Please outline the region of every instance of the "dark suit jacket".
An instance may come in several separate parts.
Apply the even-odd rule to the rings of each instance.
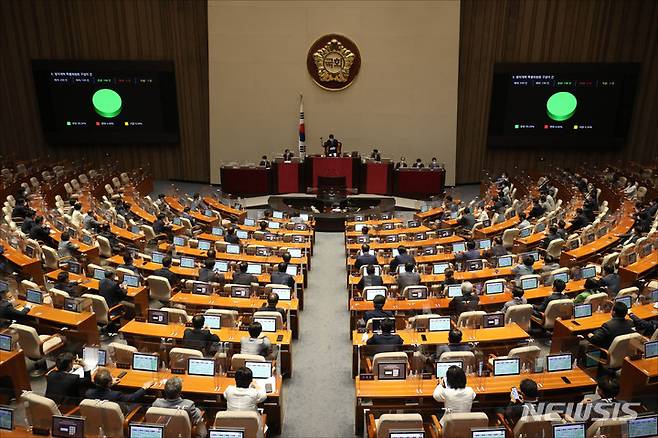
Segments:
[[[602,278],[600,282],[602,286],[607,286],[607,292],[609,296],[616,296],[621,288],[620,277],[618,274],[612,273],[614,274],[609,274]]]
[[[226,234],[224,238],[224,241],[228,243],[235,244],[240,244],[240,240],[238,236],[235,234]]]
[[[366,254],[360,255],[356,258],[355,264],[355,269],[359,270],[361,266],[366,266],[371,264],[373,265],[377,265],[377,258],[374,254],[370,253]]]
[[[373,309],[375,310],[366,311],[364,316],[364,320],[367,322],[369,319],[374,318],[394,318],[394,316],[393,312],[377,309]]]
[[[362,290],[366,287],[373,286],[381,286],[383,285],[383,281],[381,277],[382,276],[372,275],[365,275],[363,276],[362,276],[357,285],[358,289]]]
[[[552,294],[545,298],[544,299],[540,304],[535,307],[535,310],[542,313],[545,312],[546,308],[547,308],[549,303],[554,300],[564,299],[568,297],[565,294],[561,293],[559,294],[555,292],[552,293]]]
[[[183,339],[183,343],[187,348],[200,349],[198,350],[208,349],[212,344],[220,341],[219,337],[208,330],[191,328],[185,330]]]
[[[624,318],[613,317],[600,328],[593,332],[592,337],[588,340],[593,344],[604,349],[608,349],[616,336],[632,333],[633,322]]]
[[[374,346],[372,353],[374,354],[382,352],[390,352],[399,350],[399,346],[403,346],[403,340],[399,335],[395,334],[376,334],[369,338],[366,344],[370,346]],[[373,370],[373,372],[377,372],[377,370]]]
[[[122,289],[116,281],[106,278],[99,281],[99,295],[104,298],[109,308],[111,308],[117,305],[126,298],[127,293]]]
[[[199,271],[199,275],[198,280],[202,282],[218,282],[218,274],[211,269],[203,268],[202,267]]]
[[[231,282],[232,284],[249,285],[252,283],[258,283],[258,279],[252,274],[239,272],[235,272],[237,273],[234,273],[233,278]]]
[[[21,226],[21,231],[28,236],[31,230],[34,225],[34,220],[31,218],[25,218],[22,225]]]
[[[132,393],[126,394],[122,393],[122,392],[96,386],[87,390],[85,393],[85,398],[90,399],[111,401],[114,402],[132,402],[136,401],[144,395],[145,389],[141,388]]]
[[[452,299],[449,305],[449,310],[457,314],[467,311],[473,311],[478,310],[479,302],[479,296],[472,294],[468,296],[460,296],[452,298]]]
[[[180,281],[178,276],[167,268],[163,267],[163,268],[158,269],[153,272],[153,275],[163,277],[167,279],[172,287],[176,286],[179,282]]]
[[[50,234],[50,230],[48,227],[35,225],[31,228],[29,236],[31,236],[29,237],[35,240],[48,241]]]
[[[390,263],[390,270],[393,274],[397,269],[397,266],[401,264],[404,265],[408,262],[411,262],[415,264],[415,260],[414,257],[407,253],[408,254],[400,254],[395,257]]]
[[[285,285],[291,288],[291,289],[295,287],[295,282],[294,277],[289,274],[285,272],[274,271],[271,274],[270,284],[276,284]]]
[[[81,392],[82,386],[90,383],[90,372],[86,371],[82,380],[78,375],[55,370],[47,375],[47,386],[45,396],[59,404],[68,400],[74,400],[78,399]]]

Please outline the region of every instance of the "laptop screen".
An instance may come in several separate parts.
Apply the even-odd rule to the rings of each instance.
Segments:
[[[148,322],[155,324],[161,324],[165,325],[169,323],[168,318],[169,315],[167,311],[158,310],[152,309],[148,309]]]
[[[26,294],[26,299],[29,303],[38,304],[42,304],[43,302],[43,295],[40,291],[31,289],[27,289]]]
[[[247,273],[255,275],[260,275],[262,272],[262,265],[258,264],[248,263],[247,269]]]
[[[0,406],[0,430],[9,430],[9,431],[13,430],[14,420],[14,412],[11,408],[4,406]]]
[[[452,245],[452,249],[453,253],[456,252],[464,252],[465,250],[465,244],[464,242],[461,242],[457,243],[453,243]]]
[[[157,252],[153,251],[155,252],[152,252],[151,257],[152,262],[157,264],[161,264],[163,259],[165,255],[163,253]]]
[[[228,272],[228,269],[229,265],[227,261],[218,261],[220,260],[216,261],[213,267],[213,271],[220,272]]]
[[[483,320],[483,328],[489,328],[504,327],[505,324],[504,315],[503,313],[493,313],[484,315]]]
[[[531,277],[533,278],[526,278],[521,280],[521,286],[523,290],[533,289],[538,287],[539,285],[539,279],[535,277]]]
[[[269,221],[268,224],[268,228],[273,229],[279,229],[280,227],[280,223],[275,221]]]
[[[440,274],[444,274],[445,270],[449,268],[449,263],[438,263],[433,265],[433,274],[437,275]]]
[[[491,240],[487,239],[483,240],[478,241],[478,248],[481,250],[487,250],[491,248]]]
[[[199,250],[207,251],[211,248],[212,244],[210,241],[204,240],[199,240],[197,245]]]
[[[12,336],[5,334],[0,334],[0,350],[3,351],[11,351],[12,349]]]
[[[532,232],[533,228],[531,227],[527,227],[520,230],[519,237],[522,238],[528,237]]]
[[[204,314],[204,316],[205,326],[209,328],[210,329],[220,329],[221,327],[221,315],[217,314]]]
[[[425,438],[425,432],[421,430],[416,431],[406,430],[403,430],[399,431],[389,431],[388,438]]]
[[[236,285],[231,287],[231,297],[236,298],[246,298],[250,297],[251,293],[251,289],[250,286],[242,285]]]
[[[559,279],[566,283],[569,281],[569,276],[567,272],[562,272],[553,275],[553,280],[555,280]]]
[[[52,428],[51,432],[53,437],[64,438],[85,438],[84,429],[84,419],[80,417],[74,417],[53,415],[52,420]]]
[[[485,288],[485,294],[490,295],[503,293],[505,284],[503,280],[499,282],[490,282],[486,283]]]
[[[509,255],[505,255],[507,256],[501,256],[497,258],[498,263],[497,264],[499,268],[509,267],[512,266],[513,260],[513,256]]]
[[[195,259],[191,257],[181,257],[180,262],[180,266],[183,268],[194,268],[195,266]]]
[[[246,226],[255,226],[256,224],[256,223],[255,219],[251,218],[245,218],[243,224]]]
[[[188,375],[207,376],[214,376],[215,372],[215,361],[212,359],[188,358]]]
[[[105,270],[100,268],[95,268],[93,274],[93,278],[100,281],[101,280],[105,278]]]
[[[506,432],[504,428],[480,428],[476,429],[471,429],[471,438],[505,438],[506,436],[505,434]]]
[[[537,251],[533,251],[529,252],[523,253],[520,255],[521,259],[526,258],[524,257],[529,256],[533,258],[534,262],[537,262],[539,259],[539,252]]]
[[[249,235],[247,231],[243,230],[237,230],[236,233],[237,237],[241,239],[248,239]]]
[[[275,318],[265,317],[254,317],[252,321],[260,323],[262,327],[262,331],[271,333],[276,332],[276,320]]]
[[[615,302],[622,302],[626,305],[628,309],[630,309],[632,305],[632,297],[630,296],[624,296],[615,299]]]
[[[381,363],[381,361],[378,365],[378,380],[406,380],[406,363]]]
[[[185,237],[175,236],[173,240],[174,245],[179,246],[185,246]]]
[[[134,424],[130,424],[129,429],[129,438],[164,438],[164,425],[156,425]]]
[[[208,432],[208,438],[245,438],[245,433],[244,429],[234,428],[218,428],[214,429],[210,429]]]
[[[658,414],[653,414],[655,415],[641,416],[628,421],[628,438],[635,438],[654,437],[658,435]]]
[[[450,317],[435,317],[428,319],[428,331],[432,332],[449,331],[451,328],[451,321]]]
[[[133,370],[156,372],[158,369],[158,354],[151,354],[139,353],[135,352],[137,353],[133,353],[133,357],[132,366]]]
[[[272,362],[266,361],[262,362],[256,361],[245,361],[245,367],[249,368],[252,372],[253,378],[258,379],[267,379],[272,377],[272,373],[273,369]]]
[[[452,285],[448,285],[447,287],[447,291],[448,297],[453,297],[462,296],[462,288],[461,284],[454,284]]]
[[[291,293],[291,289],[286,287],[280,287],[278,288],[276,287],[271,289],[271,292],[277,293],[279,300],[289,301],[292,298]]]
[[[520,373],[520,358],[507,358],[505,359],[494,359],[494,376],[498,376],[517,375]]]
[[[581,269],[581,275],[583,279],[592,278],[596,276],[596,267],[594,266],[586,266]]]
[[[567,424],[553,424],[553,438],[586,438],[586,423],[569,423]]]
[[[547,355],[547,371],[550,372],[572,370],[572,356],[569,352],[565,354]]]
[[[239,254],[240,252],[240,246],[236,244],[228,244],[226,247],[226,252],[229,254]]]
[[[293,259],[294,258],[299,258],[303,256],[303,253],[301,248],[289,248],[287,251]]]
[[[296,265],[292,265],[288,264],[286,268],[286,273],[289,275],[295,276],[298,275],[298,268]]]
[[[224,232],[223,228],[219,227],[213,227],[211,233],[216,236],[220,236],[224,234]]]
[[[124,274],[123,277],[123,284],[129,287],[138,287],[139,283],[140,277],[136,275]]]
[[[99,349],[95,347],[83,347],[83,359],[85,363],[88,367],[92,369],[98,366],[105,366],[107,357],[106,350]]]
[[[574,318],[577,318],[588,317],[592,315],[592,305],[589,303],[585,304],[580,304],[574,305]]]
[[[365,291],[366,295],[365,298],[367,301],[373,301],[376,296],[380,295],[385,296],[387,291],[388,290],[384,287],[367,287]]]
[[[658,341],[649,341],[644,344],[644,355],[645,359],[654,358],[654,357],[658,357]]]
[[[194,282],[193,285],[192,289],[192,293],[200,295],[209,295],[213,292],[209,284],[201,282]]]
[[[452,366],[456,366],[463,369],[463,361],[440,361],[435,363],[436,365],[436,378],[445,378],[448,369]]]

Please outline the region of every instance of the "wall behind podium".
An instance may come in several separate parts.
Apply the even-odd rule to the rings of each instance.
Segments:
[[[303,93],[306,125],[307,150],[309,154],[321,152],[320,137],[333,133],[343,142],[343,150],[367,153],[375,146],[394,159],[404,154],[409,162],[419,156],[427,162],[434,155],[447,164],[447,184],[452,185],[455,179],[457,94],[460,1],[297,1],[241,2],[209,1],[208,5],[210,116],[210,174],[212,182],[219,182],[219,170],[221,162],[244,161],[257,162],[262,154],[281,153],[285,146],[296,151],[299,102],[299,94]],[[314,84],[306,69],[306,53],[317,37],[330,33],[342,34],[353,40],[360,49],[362,60],[360,74],[350,88],[337,92],[325,91]]]

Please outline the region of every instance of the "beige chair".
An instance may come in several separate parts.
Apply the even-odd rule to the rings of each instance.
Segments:
[[[147,411],[145,417],[145,422],[154,424],[161,423],[164,419],[167,423],[165,430],[164,438],[190,437],[192,433],[192,425],[187,411],[183,409],[175,409],[155,407],[150,407]]]
[[[143,233],[146,241],[148,243],[152,242],[156,242],[160,239],[162,239],[166,237],[166,235],[162,234],[156,234],[152,227],[153,226],[143,224],[141,226],[140,224],[140,229]]]
[[[409,369],[409,362],[407,354],[404,352],[382,352],[374,355],[372,360],[372,364],[370,368],[371,372],[374,373],[375,379],[378,379],[378,371],[379,364],[392,364],[403,363],[407,365],[407,369]]]
[[[169,323],[181,324],[185,324],[191,321],[192,319],[185,310],[177,308],[164,307],[159,310],[166,311],[168,314],[168,319]]]
[[[30,326],[15,323],[10,325],[10,329],[14,329],[18,335],[18,340],[23,351],[26,357],[34,361],[44,361],[46,357],[51,355],[64,346],[66,339],[60,335],[38,335],[36,329]],[[34,370],[33,375],[42,375],[43,371]]]
[[[204,357],[202,352],[198,350],[187,348],[175,347],[170,350],[169,355],[169,367],[172,369],[187,369],[188,358],[202,358]]]
[[[606,266],[610,265],[614,266],[617,262],[619,257],[620,252],[612,252],[614,253],[606,254],[603,258],[600,267],[602,269]],[[597,271],[599,271],[598,268]]]
[[[96,236],[96,241],[98,242],[99,250],[100,255],[105,258],[109,258],[112,257],[112,249],[109,241],[106,237],[99,235]]]
[[[531,416],[533,415],[521,417],[513,429],[513,433],[514,437],[518,437],[522,434],[527,437],[535,437],[544,436],[548,437],[552,436],[553,431],[552,428],[552,424],[555,423],[562,422],[561,417],[556,413],[550,413],[550,414]]]
[[[514,241],[518,236],[520,232],[521,231],[517,228],[511,228],[504,231],[502,239],[503,243],[503,246],[508,249],[511,249],[514,245]]]
[[[471,428],[482,428],[488,426],[488,418],[486,414],[482,412],[471,412],[467,413],[446,413],[440,422],[436,421],[436,417],[432,415],[433,421],[433,425],[437,430],[439,437],[451,438],[454,437],[469,437],[470,435]]]
[[[419,293],[423,295],[418,295],[416,296],[421,296],[428,297],[429,291],[427,287],[428,286],[418,285],[410,285],[412,286],[407,286],[403,289],[402,294],[402,295],[408,299],[415,299],[412,297],[412,293]]]
[[[260,355],[246,354],[242,354],[238,353],[231,356],[231,369],[236,370],[239,368],[244,367],[245,361],[265,362],[266,358]]]
[[[97,324],[104,326],[106,326],[112,322],[115,322],[121,319],[122,313],[118,311],[123,308],[122,304],[118,304],[110,309],[107,304],[105,298],[97,294],[83,294],[81,297],[90,299],[92,304],[92,308],[95,315]]]
[[[91,433],[98,431],[101,426],[105,435],[109,437],[124,438],[124,431],[134,416],[139,411],[140,407],[135,408],[125,417],[119,404],[114,402],[102,400],[85,399],[80,402],[80,415],[85,418],[85,429]]]
[[[41,247],[44,258],[44,263],[46,267],[50,270],[55,270],[59,268],[59,257],[56,250],[46,245],[42,245]]]
[[[516,323],[525,331],[529,330],[533,311],[533,306],[530,304],[524,304],[522,305],[517,305],[509,307],[506,311],[505,316],[505,320],[506,324]]]
[[[616,298],[627,296],[630,296],[634,299],[632,300],[636,299],[639,293],[639,288],[637,287],[630,287],[619,290],[619,291],[616,296]]]
[[[556,318],[567,319],[572,318],[573,312],[573,301],[570,299],[560,299],[558,300],[554,300],[549,303],[545,311],[542,326],[545,329],[553,329]]]
[[[602,363],[611,369],[620,369],[623,364],[624,358],[635,353],[642,348],[645,341],[645,339],[640,333],[631,333],[615,337],[608,350],[601,349],[607,353],[607,360]]]
[[[282,315],[277,311],[257,311],[253,313],[253,318],[275,318],[276,320],[275,327],[276,325],[276,330],[280,330],[284,329],[284,323]]]
[[[476,359],[474,353],[470,351],[450,351],[446,352],[443,352],[439,358],[439,362],[459,361],[463,361],[463,369],[465,370],[469,369],[474,370],[476,366]]]
[[[237,310],[221,309],[207,309],[204,314],[213,315],[219,315],[221,319],[221,327],[226,327],[233,328],[237,326],[239,321],[239,314]]]
[[[111,342],[108,347],[110,355],[115,363],[126,364],[132,364],[133,353],[135,353],[139,350],[135,347],[124,344],[116,342]]]
[[[599,310],[604,308],[605,303],[609,300],[608,293],[602,292],[600,293],[596,293],[588,296],[584,301],[585,304],[591,304],[592,312],[595,312]]]
[[[214,423],[214,428],[229,428],[244,429],[244,437],[251,437],[262,438],[265,433],[266,416],[261,418],[257,412],[249,411],[219,411],[216,415]]]
[[[49,289],[49,293],[51,294],[53,305],[56,308],[62,308],[64,307],[64,303],[66,298],[70,298],[70,295],[66,292],[53,287]]]
[[[486,315],[486,311],[467,311],[460,314],[457,322],[457,326],[460,327],[474,328],[475,327],[482,326],[483,320],[484,315]]]
[[[629,418],[623,417],[619,418],[596,419],[588,428],[586,435],[587,438],[601,437],[603,436],[611,438],[619,438],[623,437],[626,430],[626,425],[628,422]]]
[[[650,341],[654,341],[658,340],[658,329],[656,329],[652,335],[650,339]]]
[[[155,275],[151,275],[146,278],[149,289],[149,299],[162,302],[170,302],[171,296],[172,288],[167,278]]]
[[[442,315],[434,314],[421,314],[410,318],[409,319],[410,326],[414,329],[423,329],[427,330],[429,325],[429,319],[440,317]]]
[[[373,414],[369,414],[368,431],[368,437],[384,438],[388,438],[391,431],[423,431],[423,421],[422,416],[418,413],[404,413],[402,414],[382,414],[376,421]]]
[[[534,369],[535,360],[540,357],[541,353],[541,349],[536,346],[525,346],[523,347],[517,347],[510,350],[506,356],[501,356],[495,357],[496,359],[513,358],[520,358],[521,367],[530,370]],[[493,361],[494,357],[489,360],[490,365],[493,365]]]
[[[43,431],[50,430],[51,428],[53,415],[63,415],[55,402],[49,398],[37,394],[31,391],[26,391],[21,396],[22,401],[26,403],[26,413],[29,417],[33,428]]]

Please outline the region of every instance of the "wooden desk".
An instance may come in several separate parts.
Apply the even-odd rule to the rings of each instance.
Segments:
[[[655,250],[646,257],[640,259],[632,264],[625,266],[619,268],[619,274],[621,278],[622,287],[628,287],[635,281],[649,274],[658,264],[658,250]]]
[[[397,228],[385,230],[384,229],[378,230],[370,230],[368,235],[372,237],[393,235],[408,234],[423,233],[432,231],[432,229],[424,225],[420,225],[422,226],[408,228],[410,227]],[[346,237],[357,237],[363,234],[359,231],[346,231],[345,234]]]
[[[50,327],[54,332],[62,327],[68,327],[71,331],[65,334],[66,337],[71,336],[82,340],[89,345],[99,345],[99,334],[95,314],[91,312],[83,312],[79,313],[51,307],[44,305],[34,305],[30,304],[32,307],[27,314],[37,319],[37,323],[45,328]],[[23,306],[28,303],[17,299],[19,304]]]
[[[196,220],[199,223],[208,227],[217,225],[219,223],[220,217],[216,216],[207,216],[195,210],[191,210],[188,214]],[[178,199],[172,196],[166,196],[165,201],[172,209],[181,214],[184,210],[184,206],[180,203]]]
[[[634,401],[654,400],[658,389],[658,358],[632,360],[626,357],[622,366],[620,382],[620,390],[619,399],[623,400]]]
[[[577,368],[570,371],[532,374],[523,374],[512,376],[484,377],[468,376],[467,385],[473,388],[477,395],[474,404],[473,411],[478,410],[478,405],[482,404],[488,407],[494,404],[504,408],[509,402],[509,395],[512,387],[519,387],[522,380],[526,378],[531,378],[537,382],[540,387],[540,397],[542,401],[576,402],[582,400],[583,395],[593,391],[597,383],[581,369]],[[420,381],[413,379],[390,381],[372,380],[362,381],[358,376],[355,380],[356,393],[355,416],[355,433],[360,436],[363,432],[363,426],[366,409],[376,414],[384,411],[388,412],[398,409],[408,409],[410,405],[415,412],[427,415],[434,414],[441,409],[442,405],[433,399],[432,394],[438,382],[435,378]],[[561,378],[566,376],[572,383],[566,384]]]
[[[173,303],[185,305],[188,311],[194,313],[198,310],[212,308],[229,309],[233,309],[244,312],[249,311],[253,312],[258,310],[267,302],[266,299],[260,299],[255,297],[247,298],[238,298],[226,297],[215,294],[209,295],[204,295],[179,292],[172,296],[171,301]],[[294,297],[291,301],[280,300],[276,306],[284,309],[288,312],[290,329],[292,331],[293,339],[297,339],[299,335],[299,300]]]
[[[161,338],[169,338],[180,344],[183,338],[185,330],[188,328],[181,324],[171,324],[167,325],[144,322],[140,322],[133,320],[124,325],[120,330],[122,334],[132,341],[128,344],[137,346],[137,344],[140,339],[145,342],[153,342],[159,346]],[[291,330],[280,330],[273,333],[264,333],[270,340],[273,345],[278,345],[281,350],[281,358],[282,362],[281,366],[282,374],[286,376],[292,376],[292,334]],[[249,336],[248,331],[242,331],[237,328],[224,328],[211,330],[211,332],[219,336],[221,342],[226,342],[235,345],[239,352],[240,339],[245,336]],[[281,341],[277,340],[281,335]]]
[[[611,314],[607,312],[596,313],[589,317],[575,319],[561,320],[559,319],[555,321],[553,336],[553,340],[551,346],[551,352],[568,351],[568,346],[575,341],[574,337],[580,334],[584,334],[595,330],[611,319]],[[653,308],[653,303],[633,306],[630,310],[641,319],[648,319],[658,317],[658,309]]]
[[[506,230],[515,226],[520,222],[518,217],[516,215],[504,221],[490,226],[477,229],[472,235],[476,238],[481,238],[488,237],[503,233]]]
[[[238,262],[244,261],[248,262],[273,265],[280,263],[283,261],[282,257],[273,255],[274,256],[263,256],[243,254],[230,254],[222,252],[216,252],[216,259]],[[207,251],[196,248],[192,248],[188,246],[180,246],[176,245],[175,247],[177,253],[203,259],[207,258]],[[294,265],[308,265],[308,258],[304,256],[297,258],[291,258],[290,263]],[[171,245],[167,243],[162,243],[158,248],[161,252],[166,252]],[[119,264],[123,263],[123,256],[112,256],[112,260],[122,260]]]
[[[148,223],[152,224],[156,221],[156,216],[148,212],[141,207],[134,199],[131,195],[124,194],[122,197],[124,201],[130,205],[130,211],[137,216]],[[173,234],[177,234],[184,231],[184,227],[180,225],[171,224]]]
[[[351,226],[352,228],[356,224],[363,224],[369,226],[378,226],[385,223],[402,223],[403,221],[399,218],[393,218],[389,219],[380,219],[374,220],[358,221],[354,221],[346,220],[345,223],[346,228]]]
[[[78,246],[77,252],[86,257],[87,261],[96,264],[100,264],[100,258],[99,247],[85,244],[80,241],[72,238],[70,242]],[[61,235],[62,233],[54,228],[53,227],[50,236],[56,243],[61,242]]]
[[[442,215],[445,211],[443,207],[436,207],[431,209],[424,212],[418,212],[414,214],[414,218],[418,220],[429,220],[434,217],[437,216]]]
[[[27,371],[24,352],[20,350],[8,351],[0,351],[0,378],[10,377],[15,399],[16,398],[20,397],[23,391],[30,391],[31,387],[30,380]],[[9,402],[10,397],[3,400],[4,397],[0,397],[0,402],[5,404]]]
[[[247,210],[239,210],[224,204],[213,198],[208,196],[205,197],[203,197],[203,201],[209,206],[214,209],[220,211],[220,212],[233,217],[239,220],[243,220],[247,215]]]
[[[435,246],[465,241],[462,237],[455,235],[447,237],[412,241],[390,242],[373,242],[369,244],[371,250],[388,249],[388,250],[397,249],[400,245],[408,248],[412,247]],[[354,243],[352,244],[346,244],[346,251],[360,251],[362,244],[360,243]]]
[[[183,382],[183,394],[191,398],[207,400],[209,395],[216,397],[223,394],[229,385],[235,385],[235,378],[217,375],[212,377],[173,374],[169,371],[151,372],[110,368],[112,376],[117,377],[120,373],[125,371],[126,375],[122,377],[116,387],[134,390],[142,387],[146,382],[156,380],[156,384],[148,391],[163,391],[166,380],[173,377],[179,377]],[[282,403],[282,386],[283,382],[281,376],[276,377],[276,391],[269,393],[266,401],[262,404],[267,415],[267,422],[273,433],[277,434],[281,432],[282,422],[284,413]],[[206,423],[212,425],[214,419],[206,417]]]
[[[285,235],[295,235],[308,237],[309,239],[313,239],[314,235],[314,229],[300,230],[288,229],[284,227],[282,228],[267,228],[266,232],[270,234]],[[253,233],[253,232],[260,231],[260,227],[255,225],[254,226],[250,226],[239,224],[237,226],[238,229],[246,231]]]
[[[26,277],[31,278],[35,282],[41,285],[44,285],[43,272],[40,259],[35,258],[31,258],[10,246],[8,242],[0,239],[0,243],[4,248],[4,253],[1,255],[7,260],[18,267],[18,268]]]

